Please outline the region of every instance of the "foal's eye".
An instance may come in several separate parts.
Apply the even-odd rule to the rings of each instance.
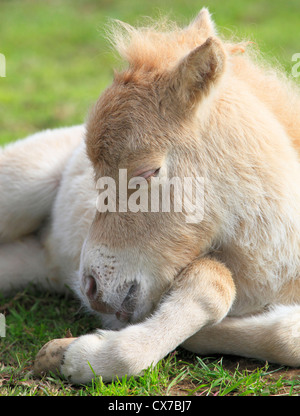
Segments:
[[[158,176],[160,169],[161,168],[155,168],[157,169],[153,169],[140,173],[138,176],[142,177],[146,179],[150,179],[149,178]]]

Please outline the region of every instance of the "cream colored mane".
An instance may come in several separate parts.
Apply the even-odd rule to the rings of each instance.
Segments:
[[[129,65],[131,71],[161,72],[169,70],[192,50],[205,42],[208,37],[218,37],[221,41],[230,58],[231,69],[236,77],[245,82],[255,95],[266,104],[269,109],[275,114],[281,124],[285,126],[287,131],[298,151],[300,147],[300,103],[299,99],[300,89],[296,82],[278,68],[270,67],[267,62],[263,61],[258,49],[250,46],[254,42],[244,41],[239,43],[223,39],[217,34],[215,26],[207,9],[203,8],[189,26],[182,28],[176,24],[165,19],[157,22],[152,22],[147,26],[135,28],[128,24],[117,20],[112,23],[108,31],[108,39],[119,54]],[[277,99],[273,100],[275,94]]]

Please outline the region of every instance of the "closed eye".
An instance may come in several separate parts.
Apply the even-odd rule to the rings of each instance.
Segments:
[[[157,169],[150,170],[145,172],[138,176],[141,176],[145,178],[145,179],[149,179],[149,178],[158,176],[160,169],[161,168],[157,168]]]
[[[146,170],[148,171],[138,173],[136,176],[142,177],[146,179],[150,179],[149,178],[158,176],[159,172],[160,172],[160,168],[155,168],[157,169]]]
[[[142,180],[146,179],[146,181],[150,181],[152,177],[156,177],[159,175],[160,169],[161,168],[157,168],[145,171],[144,171],[140,169],[133,174],[129,182],[129,185],[131,189],[134,189],[137,185],[141,185],[144,181]]]

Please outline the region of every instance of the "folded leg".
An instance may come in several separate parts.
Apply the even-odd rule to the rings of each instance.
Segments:
[[[209,354],[218,353],[229,354],[260,359],[284,365],[292,366],[296,367],[300,366],[300,305],[277,305],[267,312],[247,317],[226,317],[223,321],[218,324],[204,328],[191,337],[183,343],[183,347],[193,352],[201,354]]]
[[[155,313],[143,322],[138,324],[132,325],[120,331],[101,331],[95,334],[80,337],[70,344],[66,350],[61,368],[61,373],[73,382],[82,383],[90,381],[93,377],[93,371],[105,380],[111,380],[116,376],[121,377],[125,375],[136,375],[149,366],[155,364],[167,354],[206,325],[220,322],[228,312],[235,297],[235,287],[230,273],[226,267],[211,259],[199,259],[190,264],[177,278],[169,294],[165,296]]]
[[[41,223],[50,212],[60,182],[61,176],[70,155],[83,138],[84,129],[81,125],[73,127],[42,131],[27,138],[13,143],[0,149],[0,243],[12,241],[37,230]]]
[[[56,290],[60,290],[60,283],[52,279],[47,266],[45,253],[42,245],[36,237],[28,236],[14,242],[2,244],[0,246],[0,292],[5,295],[9,295],[15,291],[23,288],[31,282],[37,284],[41,287],[52,288]]]

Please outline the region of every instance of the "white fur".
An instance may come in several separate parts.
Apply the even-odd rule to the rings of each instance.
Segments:
[[[21,235],[25,235],[37,229],[46,216],[50,214],[65,165],[72,152],[82,139],[83,131],[83,126],[75,126],[75,127],[44,131],[28,137],[26,141],[18,141],[8,145],[0,152],[0,193],[1,197],[0,212],[0,242],[13,241]]]

